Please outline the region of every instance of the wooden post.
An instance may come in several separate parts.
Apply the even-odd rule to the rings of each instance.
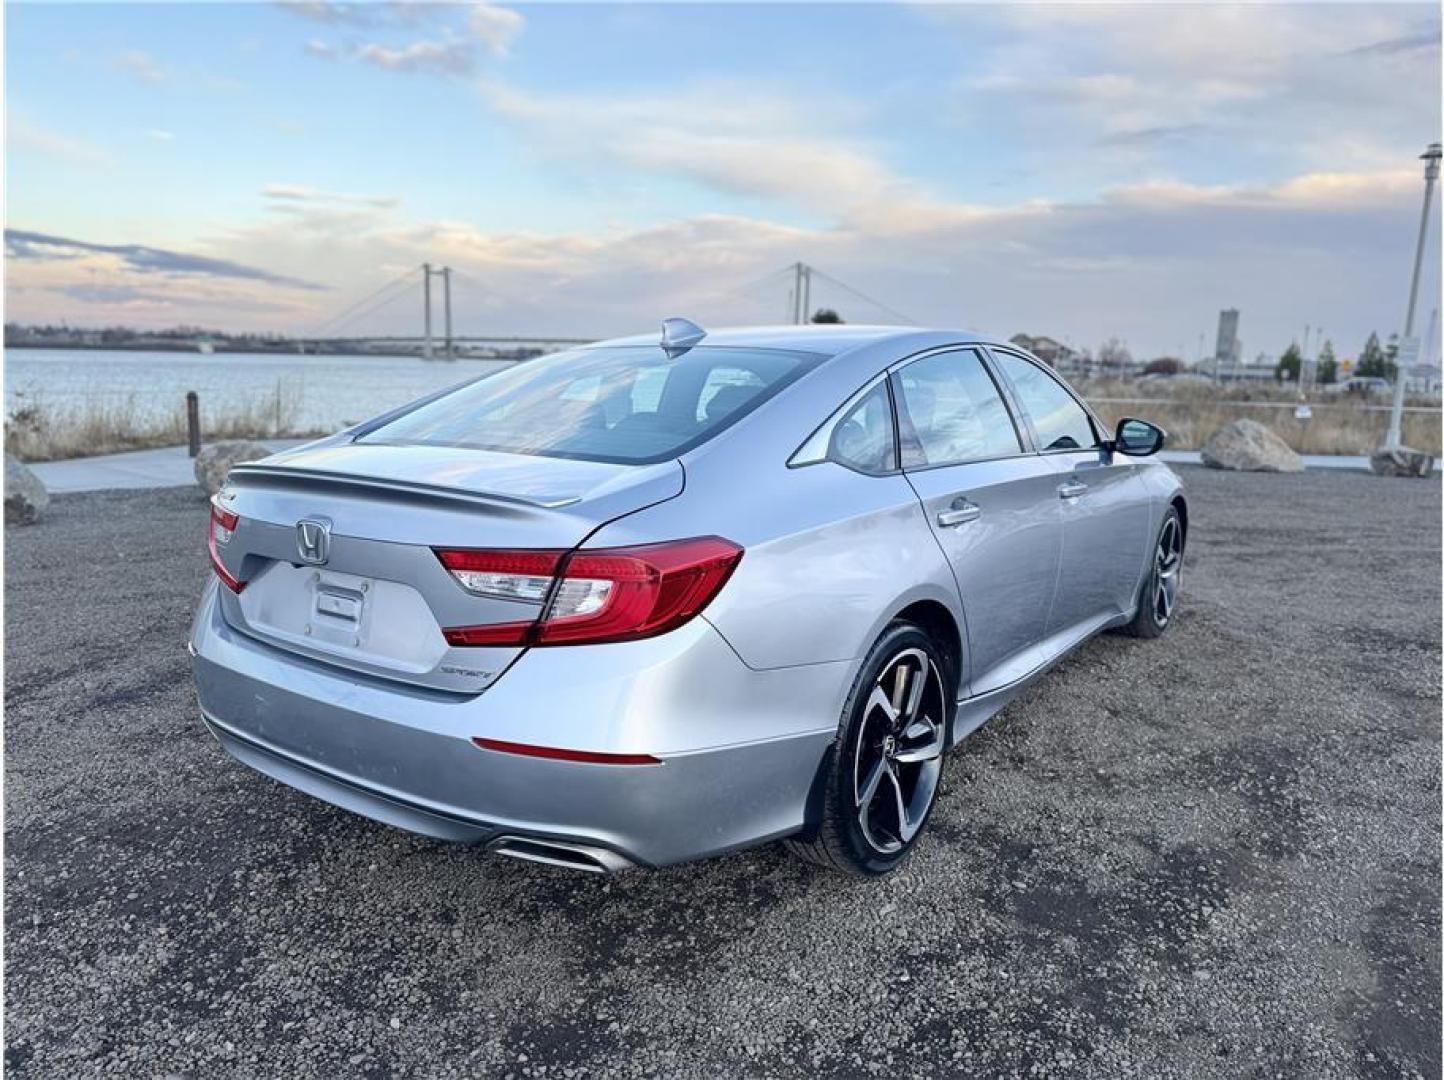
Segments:
[[[188,453],[191,458],[197,457],[199,452],[201,439],[198,396],[197,392],[191,390],[186,393],[186,414]]]

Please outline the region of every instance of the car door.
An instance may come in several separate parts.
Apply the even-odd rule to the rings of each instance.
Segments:
[[[1018,354],[995,348],[991,353],[1042,458],[1055,470],[1056,499],[1062,514],[1062,556],[1058,587],[1046,633],[1050,635],[1084,633],[1132,609],[1148,549],[1151,515],[1149,490],[1134,459],[1103,449],[1104,432],[1071,391],[1044,365]]]
[[[1037,647],[1045,635],[1061,554],[1061,505],[1056,493],[1058,478],[1050,462],[1032,453],[1025,430],[1015,421],[979,349],[959,348],[932,353],[900,366],[892,372],[903,472],[923,503],[927,519],[954,572],[965,617],[972,694],[982,693],[1018,679],[1038,665]]]

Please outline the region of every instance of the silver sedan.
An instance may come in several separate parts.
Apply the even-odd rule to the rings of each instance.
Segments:
[[[190,646],[203,720],[229,753],[271,777],[376,820],[509,855],[593,872],[670,864],[783,838],[801,855],[848,872],[884,874],[912,850],[934,805],[946,754],[1069,650],[1107,628],[1155,638],[1173,621],[1189,521],[1179,479],[1154,458],[1164,432],[1133,418],[1108,431],[1054,371],[1012,345],[963,332],[849,326],[711,331],[672,318],[662,333],[552,354],[420,401],[321,441],[234,470],[211,508],[209,550],[214,572],[195,619]]]

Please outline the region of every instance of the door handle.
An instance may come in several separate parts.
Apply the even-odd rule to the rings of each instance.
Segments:
[[[1066,499],[1071,499],[1079,497],[1089,489],[1087,485],[1075,479],[1069,479],[1061,484],[1058,488],[1058,493],[1061,498]]]
[[[939,512],[936,519],[939,526],[947,528],[959,526],[977,519],[982,514],[982,508],[976,504],[963,497],[955,499],[949,509]]]

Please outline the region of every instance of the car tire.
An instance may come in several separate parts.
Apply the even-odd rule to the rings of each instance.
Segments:
[[[1150,559],[1149,569],[1142,586],[1135,616],[1121,631],[1127,635],[1147,639],[1160,637],[1172,622],[1176,612],[1181,584],[1186,535],[1177,508],[1171,505],[1165,513]]]
[[[838,733],[822,765],[818,780],[817,821],[805,835],[785,842],[800,857],[827,868],[862,876],[877,876],[895,869],[912,851],[935,804],[954,711],[954,677],[945,651],[923,630],[909,623],[895,623],[882,635],[866,657],[843,708]]]

